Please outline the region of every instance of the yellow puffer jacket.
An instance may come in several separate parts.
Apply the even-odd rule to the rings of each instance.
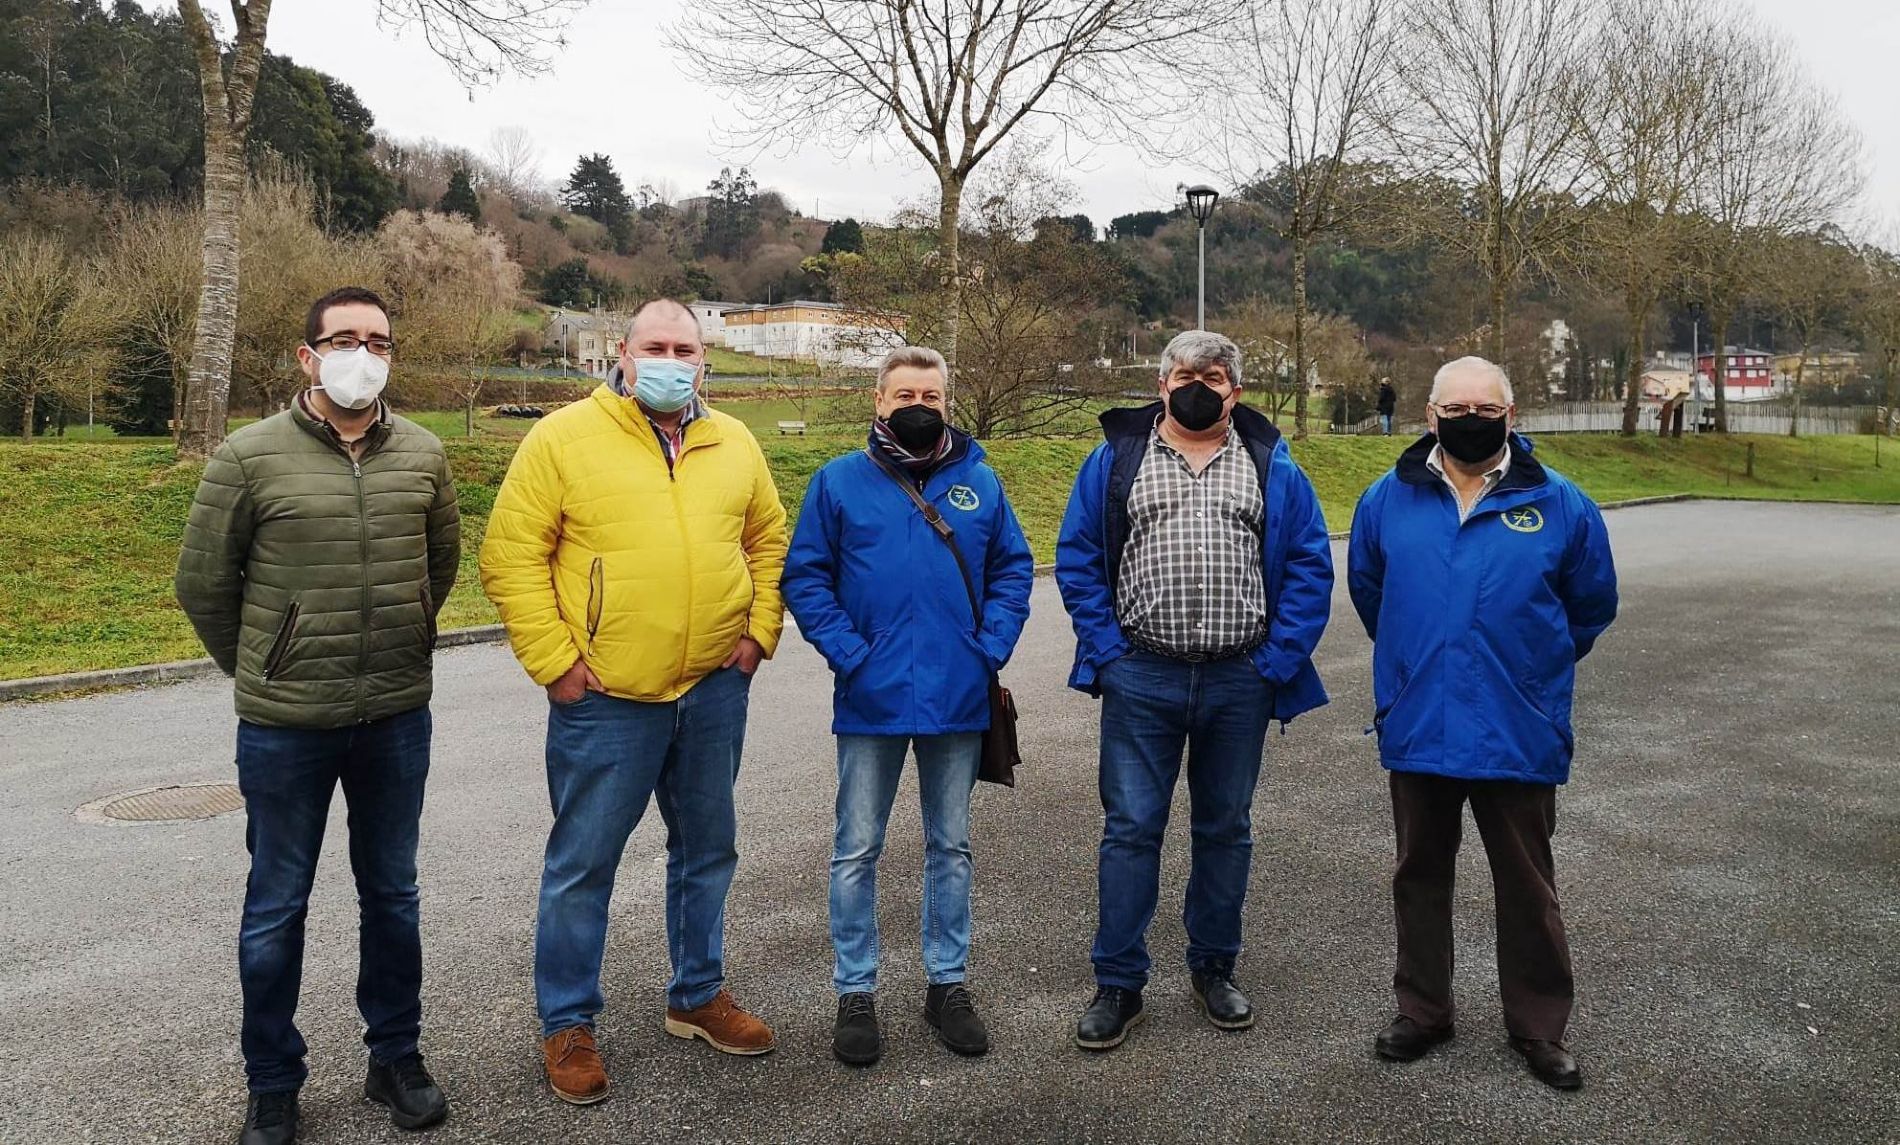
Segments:
[[[679,455],[670,466],[651,425],[636,404],[602,385],[590,397],[545,417],[523,440],[497,496],[480,555],[481,582],[508,630],[514,652],[535,682],[546,687],[583,657],[610,695],[650,703],[674,700],[727,659],[742,636],[751,636],[772,656],[783,626],[779,584],[787,549],[786,516],[762,453],[744,424],[715,410],[688,423]]]

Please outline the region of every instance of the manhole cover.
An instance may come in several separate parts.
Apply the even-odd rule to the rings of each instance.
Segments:
[[[230,783],[220,782],[159,787],[109,796],[80,807],[75,815],[84,822],[170,822],[207,819],[243,809],[244,801],[238,787]]]

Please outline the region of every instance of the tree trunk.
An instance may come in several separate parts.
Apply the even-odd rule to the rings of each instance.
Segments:
[[[1628,349],[1629,359],[1627,377],[1624,390],[1624,405],[1621,431],[1624,437],[1634,437],[1638,431],[1641,394],[1641,379],[1644,356],[1644,308],[1640,304],[1640,300],[1626,297],[1626,315],[1630,324]]]
[[[1726,337],[1730,316],[1726,304],[1719,306],[1712,304],[1710,308],[1713,348],[1714,432],[1728,434],[1727,404],[1725,388],[1726,376]]]
[[[192,355],[178,451],[184,455],[205,458],[217,449],[225,436],[237,318],[239,279],[239,214],[244,174],[240,143],[227,130],[216,127],[217,116],[207,115],[202,285],[197,316],[197,334]]]
[[[474,412],[479,393],[470,397],[465,406],[465,436],[471,438],[475,437]]]
[[[1304,439],[1307,434],[1309,374],[1304,337],[1307,306],[1306,264],[1307,260],[1307,237],[1302,233],[1295,236],[1293,244],[1293,288],[1294,308],[1292,342],[1295,383],[1295,440]]]
[[[962,175],[940,171],[939,249],[945,290],[943,328],[940,349],[950,370],[950,378],[946,379],[954,399],[959,337],[961,321],[962,273],[960,258],[960,205],[964,188]]]
[[[38,385],[37,381],[29,380],[23,390],[22,409],[21,438],[22,442],[30,442],[34,435]]]
[[[1789,431],[1789,437],[1794,438],[1799,436],[1799,419],[1801,411],[1801,400],[1806,358],[1808,354],[1808,346],[1804,343],[1797,364],[1797,370],[1793,381],[1792,410]]]

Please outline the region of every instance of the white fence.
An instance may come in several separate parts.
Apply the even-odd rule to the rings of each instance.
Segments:
[[[1622,429],[1623,407],[1621,402],[1569,403],[1518,411],[1518,427],[1526,433],[1615,432]],[[1803,435],[1858,434],[1877,413],[1873,406],[1829,407],[1808,406],[1800,411],[1798,432]],[[1730,403],[1727,408],[1728,426],[1731,433],[1768,434],[1788,434],[1794,413],[1790,404],[1776,403]],[[1714,402],[1685,402],[1682,421],[1686,433],[1713,426]],[[1654,433],[1658,431],[1659,406],[1645,404],[1639,408],[1638,432]]]

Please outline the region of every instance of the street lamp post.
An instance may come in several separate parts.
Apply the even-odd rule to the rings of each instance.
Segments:
[[[1197,306],[1197,329],[1206,329],[1205,308],[1205,238],[1206,225],[1219,199],[1219,192],[1210,186],[1202,184],[1186,188],[1184,193],[1188,210],[1197,223],[1199,247],[1199,260]]]

